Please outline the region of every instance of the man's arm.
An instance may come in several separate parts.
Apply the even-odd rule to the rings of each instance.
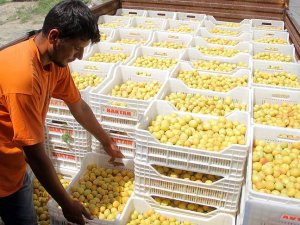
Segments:
[[[100,125],[91,109],[85,101],[81,99],[80,101],[72,104],[68,104],[68,106],[72,114],[77,121],[88,131],[99,141],[101,142],[103,146],[105,151],[112,157],[111,161],[113,162],[115,158],[122,158],[124,157],[117,147],[115,145],[111,138],[103,129],[101,125]]]
[[[29,164],[36,177],[45,188],[49,194],[53,197],[62,208],[64,215],[67,220],[71,222],[76,223],[83,225],[85,224],[82,214],[88,219],[92,219],[89,214],[80,202],[74,200],[70,197],[61,184],[59,180],[55,170],[48,156],[46,155],[43,143],[40,143],[35,145],[29,146],[22,146],[25,154],[27,163]]]

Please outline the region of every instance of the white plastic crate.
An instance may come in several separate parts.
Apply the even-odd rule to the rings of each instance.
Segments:
[[[118,16],[125,16],[129,17],[144,16],[146,15],[146,10],[131,9],[123,8],[119,8],[116,13],[115,15]]]
[[[190,44],[192,41],[193,36],[188,34],[173,33],[160,31],[156,31],[158,32],[154,32],[153,36],[148,46],[152,46],[154,43],[159,42],[171,42],[179,44],[186,46],[186,48],[190,46]]]
[[[241,69],[251,69],[252,64],[252,60],[250,56],[251,55],[244,54],[240,54],[230,58],[226,57],[214,56],[207,56],[200,53],[197,49],[193,48],[188,48],[184,53],[181,58],[181,60],[186,61],[187,61],[191,64],[198,60],[217,61],[224,63],[232,63],[236,64],[240,63],[244,63],[246,67],[239,67],[234,69],[234,70],[227,72],[218,71],[202,70],[210,73],[212,72],[215,73],[232,74],[236,72]]]
[[[109,42],[113,36],[115,31],[115,29],[113,28],[102,28],[100,27],[99,29],[100,33],[101,42]],[[106,39],[104,41],[101,37],[104,33],[106,35]]]
[[[280,31],[275,31],[259,30],[254,30],[253,33],[253,40],[255,43],[257,39],[266,38],[278,38],[284,40],[289,44],[290,44],[289,38],[289,34],[288,32]]]
[[[159,91],[156,96],[152,97],[148,100],[141,100],[125,98],[117,97],[110,95],[113,88],[117,85],[124,83],[129,80],[139,82],[150,82],[157,81],[162,85],[168,78],[169,73],[165,71],[150,69],[140,68],[125,66],[120,66],[116,69],[113,80],[108,83],[103,89],[99,90],[95,89],[95,90],[91,92],[91,106],[100,123],[104,122],[107,123],[112,123],[124,126],[131,127],[135,126],[141,119],[146,109],[149,105],[152,100],[157,98],[155,97],[161,92],[161,87]],[[128,106],[121,106],[113,105],[113,102],[124,103]],[[148,73],[150,76],[142,76],[137,74],[141,72]]]
[[[169,19],[174,19],[176,18],[176,14],[175,12],[165,11],[161,11],[147,10],[146,15],[148,17],[156,18]]]
[[[180,59],[183,54],[183,52],[182,50],[174,49],[158,48],[154,47],[142,46],[137,49],[135,55],[126,65],[132,66],[137,59],[139,57],[146,56],[150,56],[160,58],[165,58],[174,59],[178,61],[178,63]],[[166,71],[170,71],[174,66],[170,68]],[[141,67],[140,67],[138,68],[143,68]]]
[[[115,63],[111,63],[111,64],[116,65],[117,63],[124,64],[128,63],[133,56],[136,50],[136,46],[132,45],[125,44],[111,43],[107,43],[109,42],[101,43],[102,42],[99,43],[92,46],[92,47],[87,53],[83,59],[83,60],[91,62],[92,61],[88,58],[93,57],[96,53],[107,54],[113,54],[117,55],[120,54],[124,54],[128,56],[128,58],[123,61],[119,61]]]
[[[252,44],[251,44],[248,42],[241,42],[234,46],[222,45],[212,44],[208,43],[201,37],[197,37],[199,36],[195,37],[194,37],[192,42],[191,47],[203,47],[212,48],[221,47],[225,49],[234,49],[240,51],[238,54],[243,53],[248,54],[252,54]]]
[[[170,19],[166,21],[166,25],[165,28],[166,32],[180,33],[184,33],[192,35],[196,35],[199,29],[202,25],[203,21],[200,22],[196,21],[177,20],[170,20]],[[183,28],[187,28],[191,29],[191,32],[185,31],[172,31],[169,29],[177,29],[182,27]]]
[[[238,210],[238,206],[243,178],[239,179],[228,179],[224,178],[211,184],[202,183],[178,178],[174,178],[162,175],[150,165],[135,160],[135,193],[141,196],[145,195],[150,197],[153,196],[158,196],[172,199],[175,197],[182,201],[213,207],[217,209],[216,211],[221,211],[234,214]],[[195,217],[198,213],[189,211],[185,211],[185,213],[195,215]]]
[[[175,111],[171,105],[163,101],[153,101],[147,109],[143,118],[137,126],[136,135],[137,140],[136,143],[136,154],[135,158],[142,162],[152,164],[192,171],[221,176],[227,176],[230,178],[239,178],[243,177],[243,172],[250,142],[250,136],[249,127],[250,121],[249,114],[244,112],[234,112],[225,117],[229,120],[234,120],[246,125],[247,129],[245,136],[246,144],[244,145],[232,145],[219,152],[214,152],[206,150],[196,149],[160,143],[147,129],[151,121],[155,119],[157,115],[163,115],[175,113],[181,116],[189,114],[196,118],[199,118],[204,121],[211,119],[216,119],[219,117],[215,117],[206,115],[199,115]]]
[[[178,92],[190,94],[197,94],[203,96],[212,98],[215,97],[219,97],[220,100],[224,100],[227,98],[225,97],[230,97],[233,103],[238,104],[244,104],[248,105],[245,107],[247,107],[245,112],[251,112],[251,98],[250,91],[246,88],[236,88],[226,93],[216,92],[208,90],[193,89],[186,86],[181,80],[177,79],[172,79],[172,78],[166,82],[162,89],[162,92],[158,95],[158,99],[166,101],[165,98],[172,93],[178,93]],[[171,102],[167,101],[174,109],[174,110],[178,110]]]
[[[206,15],[205,14],[191,13],[181,12],[177,12],[176,15],[176,19],[179,20],[195,21],[202,22],[206,19]]]
[[[103,155],[95,153],[90,153],[85,156],[79,171],[67,189],[67,193],[71,193],[71,189],[74,185],[78,183],[79,179],[83,176],[87,166],[91,164],[94,164],[100,167],[107,168],[117,168],[112,165],[112,164],[109,163],[110,157],[106,155]],[[59,207],[58,209],[58,205],[52,198],[47,204],[49,211],[50,218],[51,224],[56,225],[71,225],[74,223],[67,222],[63,215],[62,211]],[[110,221],[97,219],[92,220],[86,220],[86,224],[91,225],[97,225],[101,224],[106,225],[115,225],[118,220],[114,221]],[[133,162],[132,160],[125,159],[121,159],[121,162],[123,162],[124,166],[116,167],[119,169],[125,170],[129,170],[133,171],[134,167]]]
[[[129,27],[132,28],[139,29],[154,30],[152,31],[159,30],[164,30],[166,24],[166,20],[164,19],[157,18],[139,17],[135,17],[137,18],[132,18],[132,20]]]
[[[246,196],[246,187],[245,182],[244,180],[242,188],[240,201],[240,205],[238,213],[236,217],[236,225],[243,225],[243,222],[245,214],[245,210]]]
[[[295,50],[294,45],[280,45],[261,43],[253,43],[253,56],[257,55],[256,54],[264,52],[269,53],[278,53],[286,55],[291,57],[292,58],[292,62],[297,62],[295,56]],[[270,61],[269,59],[268,61]]]
[[[233,40],[242,41],[250,41],[252,38],[252,33],[250,32],[243,32],[242,34],[235,36],[226,36],[218,34],[212,33],[210,33],[208,29],[204,27],[202,27],[198,30],[197,35],[198,36],[200,36],[204,38],[220,38]]]
[[[257,30],[271,30],[280,31],[284,30],[284,23],[283,21],[275,20],[257,19],[251,19],[251,23],[252,29]]]
[[[135,135],[135,129],[133,128],[129,128],[116,125],[115,124],[101,123],[102,126],[104,130],[108,133],[115,143],[118,148],[121,152],[126,158],[134,158],[136,145],[135,147],[135,144],[136,140]],[[102,144],[96,139],[97,138],[92,137],[92,152],[94,152],[102,154],[107,154],[103,148]]]
[[[237,24],[241,26],[248,25],[250,25],[250,29],[251,27],[251,20],[249,19],[245,19],[238,23],[239,22],[234,22],[220,21],[215,19],[214,16],[208,15],[207,14],[206,20],[211,22],[216,25],[221,25],[219,26],[225,25],[229,23],[232,23]]]
[[[300,84],[300,64],[298,63],[288,63],[269,61],[257,60],[253,60],[253,72],[257,70],[265,72],[272,74],[277,73],[284,72],[296,75],[298,79],[298,80]],[[252,85],[252,86],[263,87],[268,87],[279,88],[291,90],[299,90],[299,88],[287,87],[283,86],[279,86],[264,84],[254,83],[254,79]]]
[[[114,34],[114,35],[109,42],[113,42],[114,43],[123,39],[133,40],[138,41],[143,41],[143,43],[134,44],[137,45],[146,45],[151,41],[153,33],[151,30],[132,29],[127,29],[123,28],[125,29],[117,29]]]
[[[213,18],[209,17],[204,21],[204,26],[210,29],[214,27],[218,27],[219,28],[232,30],[237,31],[240,33],[246,31],[250,31],[251,29],[251,25],[248,19],[247,21],[246,19],[239,23],[234,23],[239,25],[238,27],[234,27],[226,26],[231,23],[233,22],[218,21]]]
[[[131,22],[131,18],[130,17],[118,16],[107,15],[103,15],[99,17],[98,22],[98,26],[101,28],[107,27],[109,28],[128,27]],[[108,25],[103,25],[106,24]]]
[[[206,28],[211,34],[222,37],[238,37],[243,34],[246,33],[250,33],[250,35],[252,35],[251,30],[250,31],[247,27],[233,28],[221,26],[217,26],[210,21],[206,20],[204,22],[204,28]],[[225,31],[222,33],[215,33],[211,30],[216,29],[217,29],[220,31]]]
[[[140,213],[143,213],[152,208],[155,212],[160,214],[168,218],[173,217],[177,219],[175,220],[182,221],[188,221],[194,225],[235,225],[235,220],[233,216],[228,214],[219,214],[211,218],[205,218],[197,216],[198,217],[194,217],[184,214],[180,214],[176,212],[173,210],[166,210],[159,207],[152,207],[148,202],[141,198],[135,197],[134,197],[130,199],[121,215],[119,225],[125,225],[129,222],[131,217],[131,213],[135,210]]]

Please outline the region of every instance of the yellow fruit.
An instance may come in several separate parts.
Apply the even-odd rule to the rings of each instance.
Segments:
[[[171,68],[172,67],[177,64],[178,61],[176,59],[166,58],[162,58],[151,56],[140,56],[142,57],[138,57],[132,66],[138,67],[151,68],[162,69],[162,70]]]
[[[90,87],[94,87],[101,83],[102,82],[104,78],[102,77],[96,76],[98,75],[88,74],[81,75],[77,72],[73,72],[72,75],[72,77],[76,86],[77,86],[79,90],[82,90],[90,86]]]
[[[180,26],[173,28],[169,28],[168,31],[171,32],[175,32],[180,33],[178,32],[182,33],[181,32],[185,33],[189,33],[194,32],[194,29],[190,27],[187,25],[180,25]]]
[[[239,32],[237,31],[228,30],[224,29],[220,29],[216,27],[214,29],[213,27],[210,31],[210,32],[215,34],[226,35],[235,36],[239,34]]]
[[[186,48],[187,46],[181,43],[179,43],[168,41],[165,41],[161,42],[155,42],[151,45],[154,47],[166,48],[175,49],[179,49]]]
[[[288,62],[292,62],[292,58],[291,56],[280,53],[261,52],[256,54],[253,57],[253,59],[263,60],[274,61]]]
[[[234,46],[238,44],[240,42],[236,40],[232,40],[223,38],[204,38],[204,40],[208,43],[212,44],[227,45]]]
[[[197,69],[212,71],[225,72],[231,72],[238,68],[246,68],[247,65],[245,63],[241,62],[237,63],[239,64],[233,63],[229,63],[217,61],[202,60],[198,60],[193,62],[193,66]]]
[[[142,44],[146,41],[143,39],[138,39],[140,40],[132,39],[124,38],[122,39],[117,41],[114,43],[129,44]]]
[[[235,49],[227,49],[222,47],[218,47],[208,48],[210,47],[197,46],[197,49],[202,53],[206,55],[219,56],[228,57],[232,57],[239,53],[240,53],[240,51]]]
[[[118,54],[106,53],[95,53],[94,55],[88,58],[88,61],[104,62],[111,63],[115,63],[119,61],[125,61],[129,56],[129,55],[122,53]]]
[[[267,38],[260,38],[255,40],[255,42],[258,42],[272,44],[288,44],[288,43],[285,39],[277,38],[269,38],[265,37]]]

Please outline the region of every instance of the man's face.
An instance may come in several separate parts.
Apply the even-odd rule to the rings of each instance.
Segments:
[[[49,58],[52,62],[61,67],[65,67],[69,63],[75,60],[76,59],[82,59],[84,50],[84,48],[88,46],[90,42],[89,40],[73,39],[57,39],[57,40],[54,44],[53,42],[53,47],[49,52]]]

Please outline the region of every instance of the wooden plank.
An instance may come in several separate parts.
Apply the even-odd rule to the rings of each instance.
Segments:
[[[96,15],[98,17],[102,15],[110,14],[111,15],[115,14],[116,10],[119,8],[121,8],[121,2],[118,0],[112,0],[110,1],[105,3],[98,6],[92,7],[91,9],[95,16]]]
[[[300,51],[300,34],[294,25],[288,14],[285,17],[285,24],[288,31],[290,35],[290,39],[293,44],[294,44],[296,52],[296,54],[299,61]]]

